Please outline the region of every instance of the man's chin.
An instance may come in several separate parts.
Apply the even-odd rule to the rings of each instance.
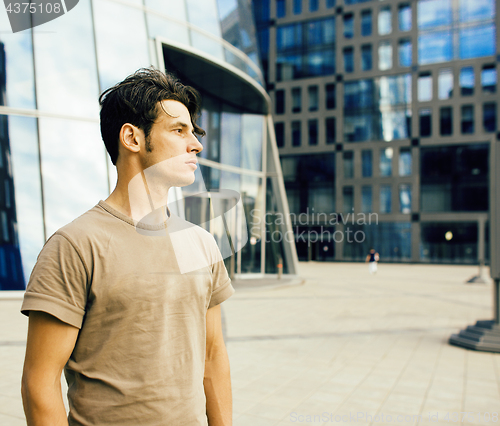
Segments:
[[[195,181],[195,177],[193,173],[192,177],[180,180],[179,180],[177,185],[174,186],[181,187],[185,187],[190,185],[194,183]]]

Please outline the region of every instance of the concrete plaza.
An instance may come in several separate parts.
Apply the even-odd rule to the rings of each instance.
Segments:
[[[301,263],[299,272],[304,281],[296,280],[280,286],[235,282],[236,294],[223,304],[227,346],[231,363],[235,426],[257,426],[299,424],[328,425],[335,423],[422,425],[429,423],[440,425],[457,423],[500,425],[500,354],[475,352],[447,345],[447,337],[479,319],[492,319],[492,284],[465,284],[466,280],[477,273],[477,267],[465,266],[411,265],[380,264],[378,275],[370,276],[364,263]],[[20,395],[20,379],[24,354],[27,321],[19,312],[21,301],[1,299],[0,305],[0,426],[25,425]]]

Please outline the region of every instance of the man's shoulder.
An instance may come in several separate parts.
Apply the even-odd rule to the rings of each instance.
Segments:
[[[109,229],[109,225],[113,222],[109,220],[109,215],[97,204],[70,222],[58,229],[53,235],[60,235],[64,237],[74,244],[77,244],[90,237],[100,233],[104,230]]]
[[[168,225],[169,229],[169,233],[172,234],[179,232],[180,234],[189,235],[199,238],[203,242],[210,244],[215,244],[215,240],[212,234],[201,226],[175,215],[172,215],[171,220]]]

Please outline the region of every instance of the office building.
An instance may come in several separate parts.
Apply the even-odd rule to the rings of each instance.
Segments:
[[[297,241],[299,260],[363,260],[371,246],[375,247],[384,261],[415,262],[477,263],[488,258],[488,155],[491,144],[498,143],[498,110],[497,65],[500,59],[497,40],[498,4],[495,0],[385,0],[381,1],[333,0],[254,0],[254,13],[267,87],[273,101],[273,116],[284,178]]]

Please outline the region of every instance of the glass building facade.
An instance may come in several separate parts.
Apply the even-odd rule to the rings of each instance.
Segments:
[[[305,0],[294,2],[293,10],[285,0],[278,15],[276,0],[254,0],[259,49],[265,51],[264,72],[268,90],[274,103],[280,100],[280,109],[273,111],[280,138],[279,150],[291,212],[295,212],[299,227],[295,228],[298,255],[301,260],[363,260],[371,246],[375,247],[383,260],[395,262],[477,263],[487,259],[489,192],[489,147],[500,139],[497,76],[500,53],[497,34],[499,1],[493,0],[417,0],[412,2],[399,0],[356,0],[319,1],[314,13],[307,9]],[[318,109],[296,108],[294,93],[305,93],[313,86],[318,89]],[[319,28],[319,22],[326,26],[317,34],[329,34],[318,44],[307,48],[312,29]],[[313,121],[318,123],[318,134],[311,145],[309,124]],[[319,184],[322,188],[320,198],[315,195]],[[313,55],[324,51],[321,61]]]
[[[284,273],[295,274],[297,256],[292,239],[268,237],[275,230],[282,236],[292,227],[288,222],[271,223],[266,217],[288,212],[272,118],[259,59],[255,28],[250,1],[182,0],[80,0],[72,10],[43,25],[17,33],[11,33],[7,12],[0,10],[1,86],[0,125],[0,223],[0,290],[20,290],[24,288],[38,254],[44,243],[55,231],[107,197],[116,184],[116,171],[109,159],[100,135],[98,98],[100,93],[140,68],[151,66],[175,72],[185,83],[195,86],[203,97],[201,124],[207,131],[195,183],[187,188],[170,190],[169,201],[176,201],[174,209],[189,220],[206,225],[221,246],[229,243],[232,250],[225,262],[231,275],[276,273],[278,264],[283,263]],[[212,219],[216,208],[231,210],[222,228]]]

